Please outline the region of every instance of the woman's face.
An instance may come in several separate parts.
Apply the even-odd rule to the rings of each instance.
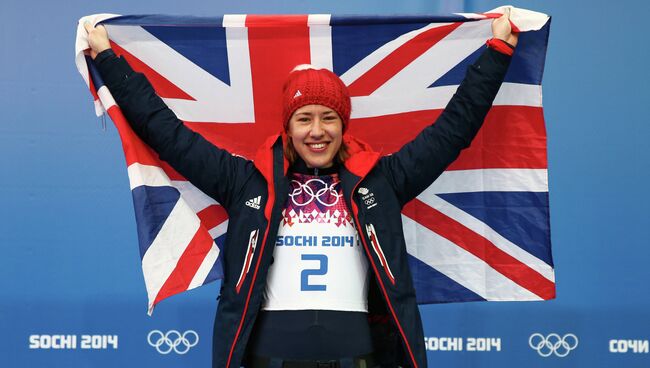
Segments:
[[[292,142],[296,152],[305,162],[308,167],[313,168],[326,168],[332,166],[334,159],[337,154],[342,143],[343,127],[343,123],[337,112],[330,108],[322,105],[306,105],[296,110],[290,118],[287,135]]]

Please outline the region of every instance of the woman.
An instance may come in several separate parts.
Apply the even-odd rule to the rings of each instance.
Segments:
[[[269,138],[252,161],[232,155],[210,143],[184,126],[155,93],[144,76],[134,71],[111,51],[105,28],[86,25],[92,57],[114,98],[137,134],[165,160],[201,190],[224,206],[229,216],[228,236],[224,251],[224,276],[214,329],[213,367],[282,367],[427,367],[422,327],[409,268],[400,215],[401,208],[431,184],[471,141],[480,127],[504,78],[518,35],[512,34],[507,14],[493,22],[493,37],[477,62],[469,68],[466,78],[438,120],[393,155],[382,157],[363,143],[345,134],[350,118],[351,104],[346,85],[332,72],[307,66],[297,67],[288,77],[283,90],[283,132]]]

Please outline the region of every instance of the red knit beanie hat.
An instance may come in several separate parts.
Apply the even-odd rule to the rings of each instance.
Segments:
[[[294,112],[300,107],[312,104],[316,104],[326,106],[336,111],[342,120],[344,133],[346,131],[350,117],[351,109],[351,103],[349,93],[346,86],[337,75],[326,69],[318,69],[311,65],[306,64],[296,66],[292,72],[288,76],[283,88],[283,127],[287,132],[289,120]]]

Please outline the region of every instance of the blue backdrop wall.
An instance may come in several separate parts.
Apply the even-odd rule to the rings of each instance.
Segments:
[[[276,1],[220,2],[149,0],[129,4],[121,1],[72,0],[64,2],[2,0],[1,11],[0,105],[3,116],[0,126],[1,205],[0,210],[0,286],[0,367],[71,367],[156,366],[163,367],[209,366],[211,335],[218,285],[210,285],[163,302],[152,317],[146,317],[146,296],[140,266],[131,196],[117,132],[109,123],[105,132],[94,114],[88,93],[73,64],[75,24],[81,15],[103,12],[127,14],[152,13],[207,15],[249,13],[422,14],[488,10],[503,4],[486,0],[437,2],[427,1]],[[650,367],[648,347],[650,336],[650,224],[648,190],[650,162],[648,111],[650,75],[647,71],[650,48],[644,22],[650,11],[650,2],[629,0],[615,6],[609,1],[511,1],[513,5],[553,15],[544,82],[544,100],[549,146],[549,177],[552,237],[557,283],[557,300],[537,303],[476,303],[422,306],[430,365],[479,367],[504,366],[574,367]],[[185,354],[161,354],[147,342],[147,335],[154,330],[196,331],[200,341]],[[545,337],[555,334],[572,344],[574,334],[579,345],[565,356],[543,357],[528,345],[534,333]],[[60,335],[77,338],[76,349],[47,349],[47,340]]]

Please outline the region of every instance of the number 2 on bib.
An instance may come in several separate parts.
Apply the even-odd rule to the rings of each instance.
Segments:
[[[319,261],[319,268],[313,269],[306,269],[302,270],[301,275],[301,291],[326,291],[326,285],[315,285],[309,283],[309,275],[319,276],[327,274],[328,270],[328,259],[326,255],[322,254],[301,254],[301,260],[306,261]]]

